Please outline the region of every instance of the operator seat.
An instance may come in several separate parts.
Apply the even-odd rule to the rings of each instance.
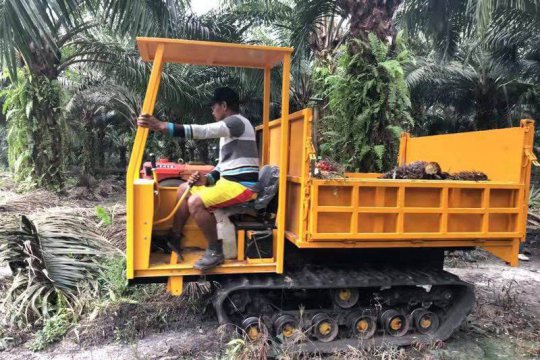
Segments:
[[[278,192],[279,180],[279,169],[277,166],[269,165],[264,165],[259,173],[259,181],[255,184],[253,188],[258,194],[255,200],[250,201],[227,208],[229,216],[236,215],[250,215],[260,220],[267,220],[267,216],[271,213],[275,213],[277,209],[277,201],[275,201],[275,196]]]
[[[266,165],[259,171],[259,181],[252,187],[258,194],[257,199],[237,205],[220,209],[216,209],[214,213],[217,223],[217,228],[218,238],[223,239],[223,248],[226,259],[236,258],[237,254],[237,242],[236,235],[238,230],[251,231],[257,232],[261,240],[264,238],[271,238],[272,232],[275,227],[275,214],[277,210],[277,199],[276,195],[278,191],[279,179],[279,170],[278,166]],[[246,253],[249,254],[249,248]]]

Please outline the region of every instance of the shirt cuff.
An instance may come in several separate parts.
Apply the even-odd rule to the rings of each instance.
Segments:
[[[169,122],[167,124],[167,132],[169,136],[174,137],[186,137],[186,133],[184,125],[176,124]]]
[[[175,127],[173,123],[169,122],[167,124],[167,131],[170,137],[174,136],[175,131]]]

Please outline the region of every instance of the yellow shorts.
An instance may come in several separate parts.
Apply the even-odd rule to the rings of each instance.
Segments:
[[[212,186],[192,186],[191,193],[199,196],[207,209],[211,210],[219,208],[227,207],[252,200],[257,197],[257,193],[237,182],[232,181],[221,178]]]

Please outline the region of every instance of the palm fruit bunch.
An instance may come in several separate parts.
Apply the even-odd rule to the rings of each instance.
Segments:
[[[488,177],[485,173],[477,171],[464,171],[453,173],[442,172],[440,165],[436,162],[417,161],[405,165],[396,167],[392,170],[383,174],[380,178],[387,179],[416,179],[439,180],[450,180],[473,181],[487,181]]]
[[[489,180],[486,174],[482,172],[478,171],[460,171],[462,172],[458,172],[450,174],[449,173],[448,179],[451,180],[472,181],[487,181]]]
[[[411,163],[401,166],[396,167],[392,170],[383,174],[380,178],[387,179],[435,179],[439,180],[444,179],[444,175],[439,164],[435,162],[416,161]]]
[[[317,162],[316,167],[320,171],[325,171],[330,172],[337,171],[337,169],[336,165],[332,162],[328,160],[321,160]]]
[[[320,178],[327,179],[344,178],[344,171],[342,166],[335,162],[327,159],[323,159],[316,162],[314,170],[314,176]]]

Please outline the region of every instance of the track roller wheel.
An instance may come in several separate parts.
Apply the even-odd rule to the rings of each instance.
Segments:
[[[294,339],[299,329],[299,325],[298,322],[294,316],[287,314],[278,316],[274,322],[275,336],[277,337],[281,337],[284,341],[288,341]]]
[[[368,314],[356,313],[349,317],[349,327],[351,330],[352,336],[362,339],[369,339],[375,334],[377,326],[376,323],[376,318]]]
[[[394,309],[390,309],[383,312],[381,316],[381,323],[386,333],[392,336],[400,337],[406,334],[409,329],[409,322],[408,317]]]
[[[344,309],[348,309],[352,307],[357,303],[359,298],[359,294],[358,289],[354,288],[344,288],[342,289],[337,289],[333,291],[333,299],[334,303],[338,305],[339,307]]]
[[[424,334],[428,334],[432,333],[438,329],[439,325],[439,317],[434,313],[424,309],[420,308],[414,310],[411,314],[411,318],[412,318],[415,329],[420,333]]]
[[[255,317],[248,317],[241,324],[242,328],[246,335],[249,340],[254,342],[259,340],[267,333],[267,329],[265,325],[259,318]]]
[[[329,342],[335,339],[338,333],[339,328],[337,322],[328,315],[324,313],[318,313],[311,319],[312,325],[312,333],[314,337],[318,340],[322,342]]]

